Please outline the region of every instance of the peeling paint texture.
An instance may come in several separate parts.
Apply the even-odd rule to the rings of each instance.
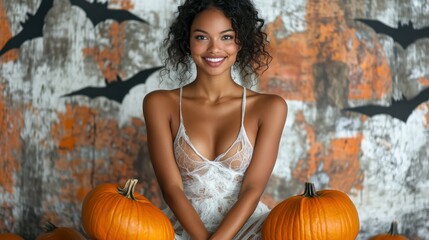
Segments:
[[[281,95],[288,103],[289,113],[282,139],[277,163],[262,199],[271,208],[284,199],[302,192],[305,181],[312,181],[318,189],[338,189],[348,194],[358,209],[361,227],[358,238],[362,240],[386,231],[392,221],[398,221],[399,232],[414,240],[429,239],[429,101],[425,102],[416,107],[405,122],[387,115],[367,116],[359,113],[340,111],[344,108],[369,104],[390,105],[393,100],[410,99],[429,86],[429,38],[420,38],[405,49],[390,36],[380,33],[354,18],[379,20],[392,27],[412,21],[415,28],[429,27],[429,0],[282,0],[255,0],[256,5],[266,22],[265,28],[270,40],[273,59],[269,69],[261,76],[255,90]],[[56,0],[44,19],[43,36],[26,41],[17,49],[13,49],[0,56],[0,233],[13,232],[31,240],[43,231],[40,226],[48,220],[60,226],[68,226],[82,232],[80,211],[84,197],[94,186],[107,182],[123,184],[130,178],[137,178],[139,183],[136,189],[161,209],[165,206],[152,169],[146,144],[146,130],[141,108],[144,95],[156,89],[177,87],[175,83],[161,80],[157,73],[151,75],[146,82],[132,88],[121,103],[102,97],[92,98],[80,95],[69,97],[63,95],[87,87],[103,87],[124,81],[142,70],[162,65],[159,47],[180,0],[148,1],[126,0],[107,0],[109,8],[127,10],[148,22],[128,21],[120,23],[108,20],[94,26],[81,8],[74,6],[67,0]],[[6,45],[7,41],[22,30],[22,23],[28,19],[27,13],[34,14],[42,0],[0,0],[0,48]]]

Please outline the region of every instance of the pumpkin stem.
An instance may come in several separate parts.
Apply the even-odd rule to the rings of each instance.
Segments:
[[[398,232],[398,228],[396,220],[395,222],[394,220],[391,224],[390,230],[389,230],[387,234],[392,235],[399,235]]]
[[[44,231],[46,232],[50,232],[54,231],[57,227],[52,223],[49,221],[48,221],[43,228]]]
[[[318,197],[318,193],[317,195],[316,190],[314,184],[310,182],[306,182],[305,185],[304,193],[300,196],[309,197]]]
[[[118,192],[124,196],[133,200],[137,200],[134,195],[135,188],[138,181],[137,179],[128,179],[126,183],[124,187],[125,188],[122,188],[118,187]]]

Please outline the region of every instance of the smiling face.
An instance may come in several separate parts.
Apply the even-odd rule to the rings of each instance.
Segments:
[[[231,20],[225,16],[221,10],[211,8],[203,11],[196,16],[191,26],[190,37],[190,51],[197,68],[197,73],[199,76],[203,75],[207,75],[212,77],[227,74],[230,76],[232,66],[235,62],[239,50],[239,46],[236,42],[236,34],[232,27]]]

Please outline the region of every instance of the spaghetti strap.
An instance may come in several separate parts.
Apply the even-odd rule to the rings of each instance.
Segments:
[[[241,122],[241,127],[244,127],[244,120],[246,105],[246,89],[247,88],[243,87],[243,92],[242,103],[242,107]]]
[[[182,87],[180,87],[179,102],[179,107],[180,121],[180,125],[183,121],[182,114]]]

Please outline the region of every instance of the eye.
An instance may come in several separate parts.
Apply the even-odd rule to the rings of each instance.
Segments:
[[[196,35],[195,38],[197,40],[203,40],[207,39],[205,36],[201,35]]]
[[[230,35],[226,35],[222,36],[222,39],[225,40],[233,40],[234,38],[234,36]]]

